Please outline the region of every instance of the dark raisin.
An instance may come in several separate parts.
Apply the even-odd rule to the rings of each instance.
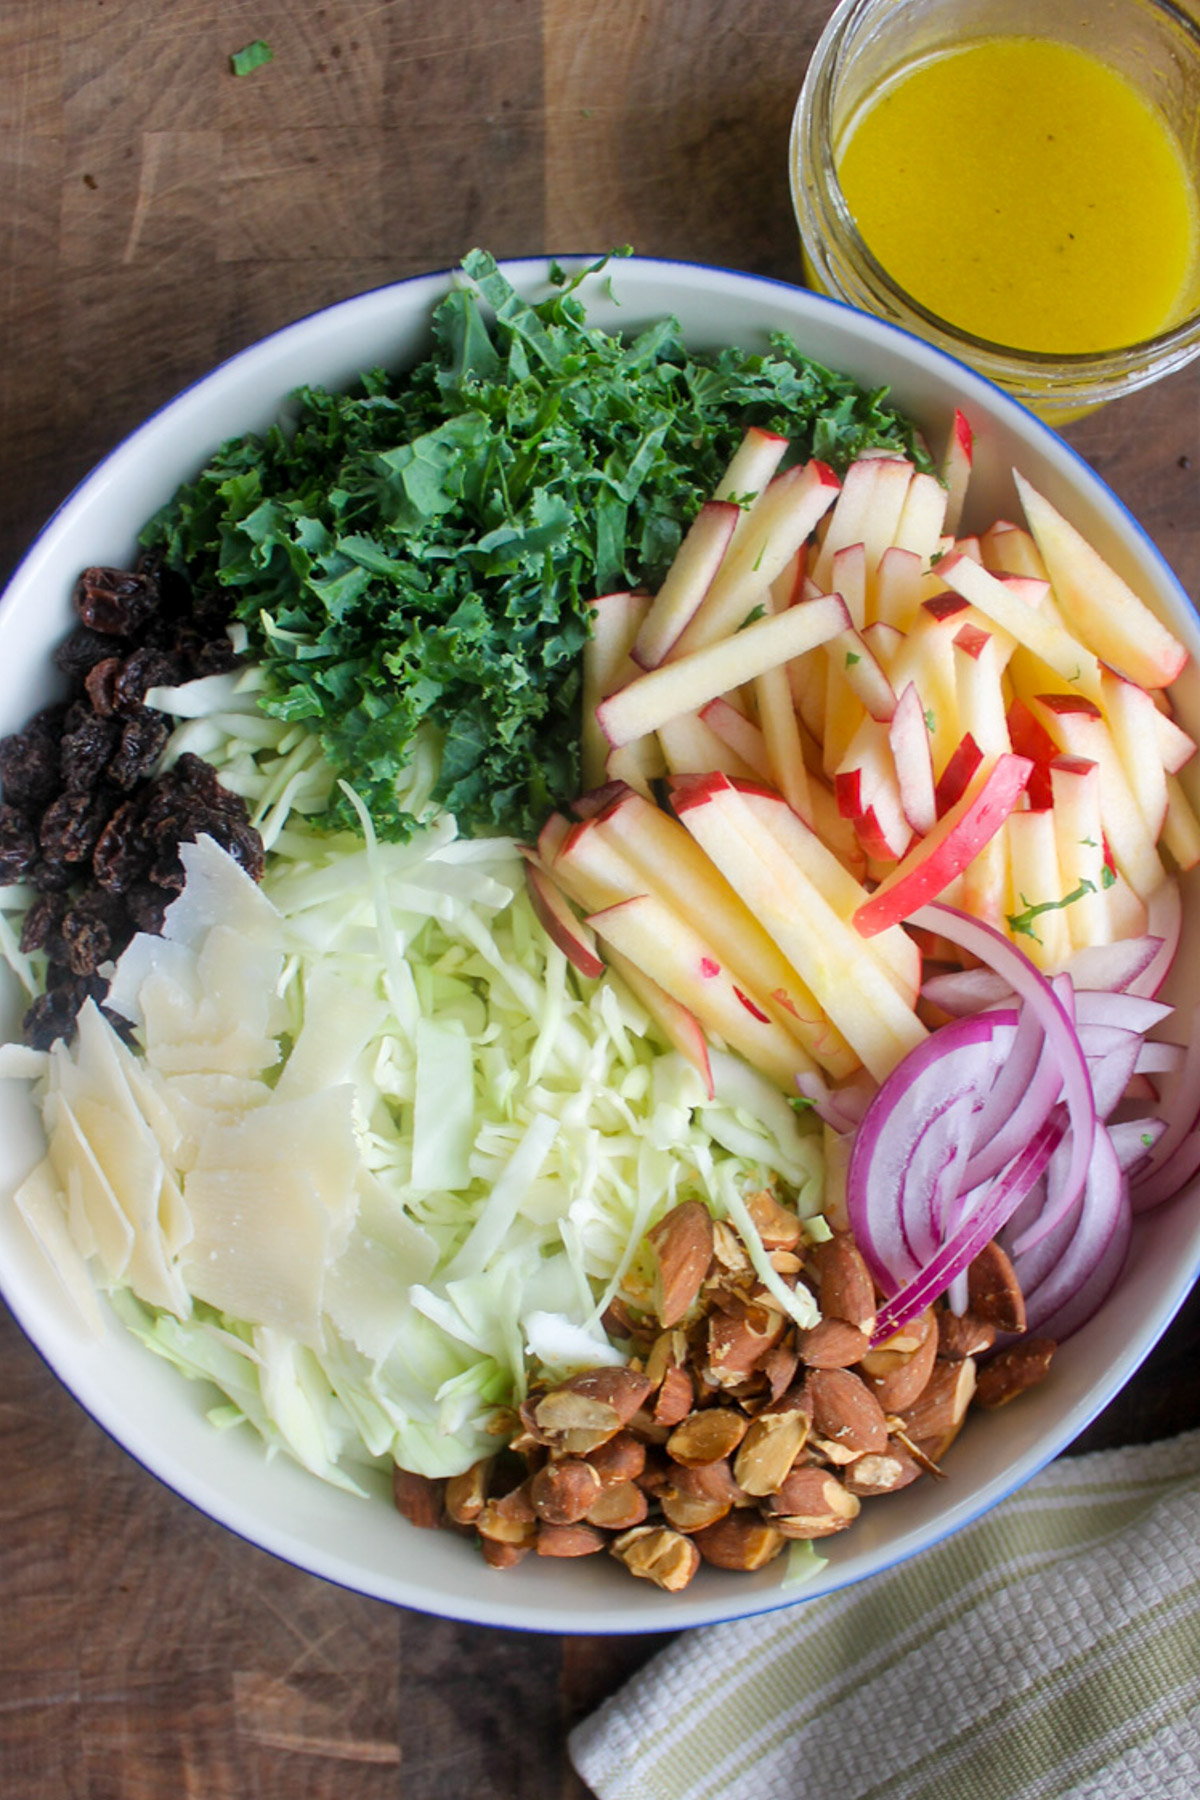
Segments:
[[[143,696],[151,686],[172,685],[178,680],[181,670],[176,660],[159,649],[143,646],[131,654],[122,664],[114,684],[113,697],[116,710],[128,716],[140,711]]]
[[[28,879],[40,893],[64,893],[70,888],[79,872],[58,857],[39,856],[30,873]]]
[[[81,683],[95,664],[111,656],[113,649],[112,638],[80,625],[58,646],[53,656],[54,663],[72,682]]]
[[[112,795],[102,789],[84,792],[67,792],[51,803],[42,816],[39,835],[44,857],[58,862],[77,863],[90,860],[103,829],[113,811],[114,803]]]
[[[111,892],[120,893],[146,877],[152,851],[150,842],[144,832],[145,796],[139,795],[122,804],[107,822],[97,842],[92,861],[93,873],[99,884]]]
[[[173,897],[164,889],[149,882],[131,884],[122,895],[131,922],[138,931],[156,935],[161,934],[167,910]]]
[[[43,950],[51,959],[66,960],[66,949],[62,937],[62,925],[69,903],[65,894],[41,894],[32,902],[23,920],[19,948],[26,954]]]
[[[190,752],[185,752],[174,765],[173,772],[178,783],[189,799],[194,799],[214,812],[226,813],[237,819],[247,819],[248,813],[244,799],[221,784],[217,770],[212,765]]]
[[[223,634],[212,638],[197,638],[189,655],[188,666],[191,675],[196,678],[212,674],[225,673],[237,667],[240,660],[228,637]]]
[[[6,885],[16,882],[30,879],[38,857],[38,846],[36,830],[27,817],[15,806],[3,802],[0,806],[0,884]]]
[[[65,709],[58,708],[38,715],[24,730],[0,740],[0,787],[6,800],[31,812],[41,809],[57,792],[59,787],[60,738]]]
[[[166,716],[151,709],[142,709],[138,715],[127,720],[121,731],[119,744],[108,765],[108,777],[122,790],[129,791],[137,783],[150,777],[170,735],[171,726]]]
[[[76,727],[63,737],[61,747],[61,778],[69,791],[85,791],[97,785],[106,766],[116,750],[121,737],[121,728],[116,720],[104,718],[89,709]]]
[[[62,934],[69,966],[73,973],[80,976],[91,974],[105,961],[118,957],[132,935],[131,922],[122,898],[93,885],[67,911],[62,923]]]
[[[122,658],[111,656],[95,664],[89,671],[85,680],[85,692],[96,713],[105,718],[112,716],[117,710],[116,690],[122,666]]]
[[[264,853],[261,836],[248,820],[238,821],[225,815],[214,820],[203,828],[256,882],[261,880],[264,868]]]
[[[60,979],[32,1004],[25,1013],[22,1025],[22,1035],[25,1043],[33,1048],[48,1050],[57,1039],[73,1037],[78,1011],[89,997],[100,1002],[107,992],[107,982],[101,977],[91,975],[82,977],[67,977]]]
[[[144,626],[155,610],[158,600],[158,582],[151,573],[96,567],[84,570],[76,584],[74,602],[78,615],[85,625],[99,632],[113,636],[131,638]]]

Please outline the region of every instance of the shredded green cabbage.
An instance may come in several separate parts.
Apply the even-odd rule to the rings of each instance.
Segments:
[[[600,1323],[649,1224],[693,1195],[756,1241],[743,1197],[767,1184],[787,1193],[817,1226],[822,1192],[820,1135],[750,1068],[717,1049],[712,1101],[689,1064],[659,1042],[642,1008],[616,979],[584,980],[543,932],[526,895],[520,858],[511,839],[458,840],[450,817],[436,813],[409,844],[378,843],[364,811],[363,835],[318,833],[305,823],[298,777],[318,779],[280,725],[261,732],[252,674],[169,697],[195,714],[177,730],[173,752],[216,720],[222,771],[237,768],[256,815],[278,821],[260,891],[212,843],[185,848],[190,880],[162,938],[138,938],[119,965],[112,996],[134,1022],[143,1055],[134,1058],[93,1008],[72,1052],[61,1046],[38,1065],[48,1129],[88,1116],[88,1105],[127,1115],[143,1172],[152,1145],[176,1197],[168,1243],[160,1208],[133,1213],[109,1151],[96,1152],[107,1193],[92,1196],[102,1230],[90,1229],[52,1137],[50,1157],[77,1248],[136,1335],[183,1372],[221,1390],[210,1416],[223,1428],[241,1421],[317,1475],[359,1492],[389,1461],[430,1477],[457,1473],[496,1448],[503,1410],[522,1397],[531,1370],[555,1373],[621,1358]],[[289,1188],[278,1209],[299,1206],[318,1266],[303,1260],[290,1223],[282,1261],[278,1221],[268,1218],[270,1144],[282,1166],[301,1121],[314,1118],[312,1195]],[[260,1223],[278,1290],[241,1317],[223,1297],[257,1293]],[[804,1308],[759,1253],[755,1260],[791,1311]],[[112,1236],[109,1196],[132,1225]],[[233,1232],[229,1256],[212,1232]],[[171,1300],[177,1275],[189,1299]]]

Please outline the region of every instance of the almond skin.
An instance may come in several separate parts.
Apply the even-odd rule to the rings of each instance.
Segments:
[[[747,1572],[763,1567],[781,1553],[786,1546],[786,1538],[775,1525],[753,1512],[732,1512],[723,1519],[695,1533],[693,1540],[705,1561],[719,1568]]]
[[[839,1319],[856,1327],[869,1339],[874,1333],[876,1319],[876,1306],[874,1284],[861,1253],[847,1232],[835,1232],[832,1238],[817,1248],[815,1259],[818,1276],[818,1302],[822,1316]]]
[[[992,1410],[1002,1406],[1046,1377],[1057,1345],[1048,1338],[1031,1337],[999,1353],[981,1368],[974,1397],[979,1405]]]
[[[1025,1330],[1026,1314],[1024,1298],[1011,1261],[1000,1245],[993,1240],[972,1261],[967,1270],[968,1309],[975,1317],[989,1323],[1000,1333],[1020,1333]]]
[[[800,1357],[809,1368],[847,1368],[862,1361],[869,1348],[869,1341],[860,1329],[840,1319],[828,1316],[800,1335]]]
[[[814,1426],[819,1435],[846,1450],[858,1453],[881,1452],[886,1448],[888,1436],[886,1418],[881,1406],[866,1384],[850,1371],[841,1369],[811,1370],[806,1383],[812,1401]]]
[[[654,1311],[663,1327],[675,1326],[687,1315],[697,1298],[713,1258],[714,1242],[713,1221],[707,1209],[699,1201],[685,1201],[673,1209],[647,1233],[645,1240],[655,1267],[654,1292]]]

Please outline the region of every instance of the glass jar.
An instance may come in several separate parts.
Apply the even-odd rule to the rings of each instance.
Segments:
[[[819,291],[893,321],[969,363],[1055,425],[1169,374],[1200,353],[1200,294],[1193,293],[1187,314],[1157,334],[1112,350],[1065,353],[1016,349],[962,329],[923,305],[884,268],[865,243],[838,180],[838,159],[851,126],[885,86],[914,65],[972,42],[1007,37],[1050,39],[1086,52],[1131,82],[1166,122],[1193,182],[1200,177],[1200,23],[1168,0],[842,0],[825,28],[810,63],[793,120],[790,153],[791,186],[808,282]]]

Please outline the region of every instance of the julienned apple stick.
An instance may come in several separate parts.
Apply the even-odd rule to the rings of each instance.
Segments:
[[[849,615],[839,595],[830,595],[751,622],[734,635],[643,674],[601,702],[595,715],[609,744],[617,748],[654,731],[678,715],[698,711],[704,704],[770,669],[827,642],[850,625]]]
[[[604,782],[577,804],[587,828],[562,820],[539,841],[539,881],[561,884],[562,905],[537,895],[568,955],[592,972],[601,953],[573,913],[608,910],[658,1022],[703,1072],[696,1034],[721,1029],[702,980],[666,1003],[657,935],[670,937],[672,971],[721,968],[749,1002],[795,1038],[799,999],[804,1046],[836,1081],[861,1059],[878,1079],[919,1039],[920,950],[900,922],[935,895],[1015,933],[1030,916],[1045,926],[1026,948],[1051,973],[1081,950],[1145,932],[1174,888],[1164,854],[1182,869],[1200,861],[1200,826],[1177,777],[1196,747],[1156,694],[1186,661],[1184,649],[1041,495],[1017,478],[1031,532],[1000,519],[978,537],[953,537],[972,459],[969,427],[957,418],[938,481],[893,456],[864,457],[830,488],[811,467],[769,479],[783,451],[771,434],[750,435],[733,462],[765,485],[749,506],[737,480],[717,493],[662,588],[668,599],[612,606],[605,680],[593,668],[589,696],[609,684],[593,713],[593,775],[605,743]],[[785,562],[771,522],[791,533],[819,499],[824,516]],[[645,771],[666,765],[677,820],[660,810]],[[658,609],[658,628],[641,673],[633,644]],[[744,934],[719,921],[718,892],[734,905]],[[768,1051],[763,1064],[776,1080],[787,1058]],[[753,591],[760,598],[748,617],[738,609]],[[630,774],[643,799],[613,777]]]

